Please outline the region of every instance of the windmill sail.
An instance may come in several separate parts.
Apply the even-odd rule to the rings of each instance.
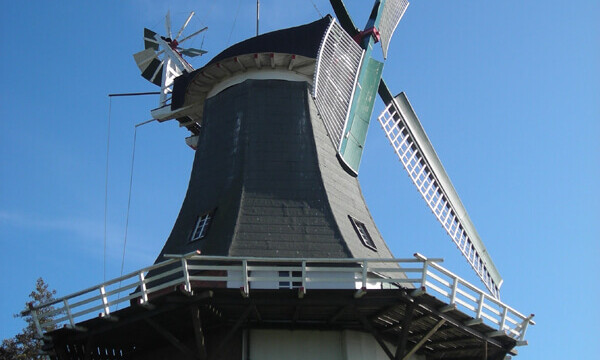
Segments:
[[[405,95],[401,94],[395,99],[392,95],[380,75],[378,93],[387,107],[378,118],[387,136],[408,173],[432,211],[494,297],[499,298],[499,290],[502,280],[457,194],[436,153]],[[342,0],[329,0],[344,30],[352,37],[367,34],[380,35],[384,57],[388,56],[387,51],[391,38],[409,3],[405,0],[394,0],[376,1],[368,23],[364,31],[359,32],[349,15]],[[370,50],[374,41],[373,36],[362,37],[361,43],[367,44],[365,57],[370,56]],[[355,167],[350,166],[356,171],[359,161],[355,161]]]
[[[379,32],[381,37],[381,44],[384,58],[387,58],[387,53],[391,38],[397,26],[405,12],[409,4],[408,0],[386,0],[380,22]]]
[[[321,43],[314,76],[313,96],[320,114],[323,119],[331,140],[337,151],[342,140],[343,131],[348,117],[357,82],[357,78],[363,59],[364,52],[333,18]]]
[[[468,215],[466,210],[451,182],[405,94],[401,94],[392,99],[388,89],[382,81],[379,91],[388,95],[381,94],[387,106],[378,119],[387,137],[407,172],[429,207],[440,222],[448,234],[488,289],[494,297],[499,298],[499,289],[502,283],[502,279]]]
[[[139,68],[141,72],[143,77],[155,85],[160,86],[162,76],[163,62],[157,59],[156,51],[152,48],[148,48],[144,50],[133,55],[135,61]]]

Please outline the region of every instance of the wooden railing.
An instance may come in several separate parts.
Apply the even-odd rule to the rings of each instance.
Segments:
[[[394,288],[403,287],[411,290],[411,296],[417,296],[426,293],[448,303],[441,311],[459,310],[473,318],[467,325],[484,323],[497,330],[487,336],[507,335],[517,340],[520,345],[526,344],[524,337],[528,325],[533,324],[532,315],[526,316],[498,300],[439,265],[442,259],[428,259],[420,254],[408,259],[339,259],[258,258],[205,256],[194,253],[183,255],[170,255],[168,260],[43,304],[31,305],[24,315],[31,315],[40,336],[46,331],[61,326],[77,329],[77,323],[95,316],[110,318],[112,312],[117,311],[123,302],[127,305],[133,300],[142,305],[149,303],[149,299],[170,288],[179,287],[188,292],[199,286],[239,288],[243,296],[250,296],[252,289],[297,289],[300,297],[312,289],[356,289],[355,297],[360,297],[371,289]],[[45,319],[42,325],[39,320],[41,314]]]

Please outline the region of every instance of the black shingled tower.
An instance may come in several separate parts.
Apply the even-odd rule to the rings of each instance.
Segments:
[[[336,157],[336,151],[318,114],[307,82],[295,82],[283,80],[255,80],[249,79],[228,88],[206,101],[189,187],[178,218],[157,262],[164,260],[162,254],[182,254],[197,250],[206,255],[269,257],[388,258],[392,256],[375,225],[363,198],[357,177],[345,170]],[[327,17],[310,24],[265,34],[235,45],[215,57],[207,66],[228,58],[261,52],[299,54],[316,59],[318,46],[332,18]],[[197,241],[191,241],[197,220],[205,214],[211,214],[212,220],[205,237]],[[356,231],[351,218],[363,223],[375,246],[364,245]],[[193,81],[204,69],[200,69],[177,84],[175,97],[194,86]]]

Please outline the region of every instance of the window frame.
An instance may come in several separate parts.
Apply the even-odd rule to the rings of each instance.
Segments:
[[[188,242],[194,242],[202,239],[206,237],[214,216],[214,211],[207,212],[202,214],[197,217]]]
[[[355,218],[349,215],[348,216],[353,226],[354,229],[364,246],[376,252],[378,251],[374,241],[367,228],[366,225]]]

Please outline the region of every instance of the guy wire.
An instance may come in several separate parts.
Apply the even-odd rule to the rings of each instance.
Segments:
[[[137,127],[147,124],[156,120],[157,119],[151,119],[146,121],[139,123],[134,126],[133,145],[131,163],[130,174],[129,189],[127,206],[126,217],[125,229],[123,249],[122,255],[122,259],[120,271],[120,277],[123,276],[125,255],[126,251],[126,247],[128,234],[128,228],[130,212],[131,204],[132,190],[133,178],[135,159],[136,141],[137,135]],[[121,280],[119,283],[119,289],[121,286]],[[120,291],[118,294],[118,300],[120,297]]]
[[[103,248],[103,282],[107,281],[106,280],[106,260],[107,238],[107,208],[108,200],[107,202],[108,188],[108,183],[109,161],[110,137],[111,121],[111,117],[112,97],[109,96],[108,122],[107,136],[106,155],[105,181],[105,194],[104,205],[104,232],[103,241],[104,239]]]

